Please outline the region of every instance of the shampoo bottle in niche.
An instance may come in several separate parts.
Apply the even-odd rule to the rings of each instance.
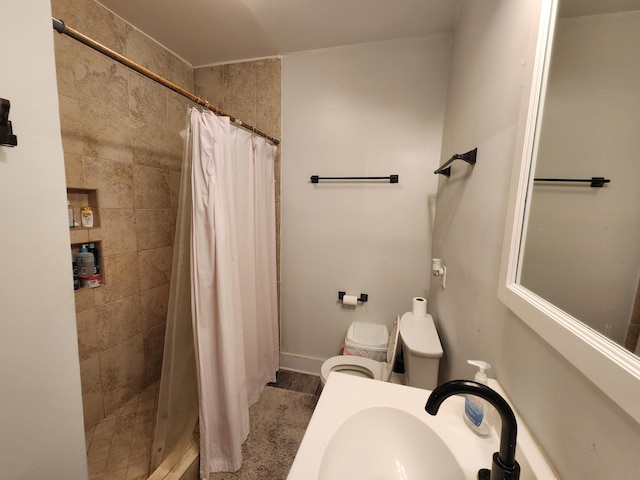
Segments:
[[[95,274],[95,265],[94,254],[88,251],[87,245],[83,243],[82,247],[78,253],[76,253],[75,258],[78,270],[78,276],[80,279],[89,277]]]
[[[474,395],[465,395],[464,419],[469,428],[477,434],[484,437],[489,435],[491,428],[487,414],[487,402],[481,398]],[[485,371],[492,367],[486,362],[478,360],[468,360],[468,363],[476,366],[480,369],[475,375],[474,380],[486,386],[488,382]]]

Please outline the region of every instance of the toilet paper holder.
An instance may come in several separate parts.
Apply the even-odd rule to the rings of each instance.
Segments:
[[[362,302],[363,303],[368,301],[368,294],[365,294],[361,293],[359,297],[357,299],[358,302]],[[339,291],[338,294],[338,298],[341,302],[342,301],[344,296],[345,296],[346,292],[342,291]]]

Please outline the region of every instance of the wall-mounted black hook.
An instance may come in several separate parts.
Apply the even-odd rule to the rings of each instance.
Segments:
[[[10,101],[2,98],[0,98],[0,146],[6,146],[13,147],[17,146],[17,136],[13,134],[11,121],[8,120],[9,116],[10,105]]]

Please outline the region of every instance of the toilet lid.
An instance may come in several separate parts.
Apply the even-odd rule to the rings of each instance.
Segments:
[[[401,333],[404,346],[416,355],[427,358],[441,358],[443,355],[443,350],[431,315],[427,313],[426,317],[414,317],[411,312],[407,312],[402,316],[401,323]]]
[[[354,321],[349,326],[346,337],[346,343],[356,347],[374,350],[383,350],[387,347],[390,338],[388,330],[385,325],[359,321]]]

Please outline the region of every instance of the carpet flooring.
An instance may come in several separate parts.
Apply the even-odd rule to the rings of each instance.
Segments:
[[[318,398],[316,394],[288,390],[267,386],[263,391],[260,401],[250,408],[250,432],[246,442],[242,445],[243,461],[242,467],[238,472],[228,473],[224,472],[211,474],[210,480],[285,480],[287,476],[316,405]]]

